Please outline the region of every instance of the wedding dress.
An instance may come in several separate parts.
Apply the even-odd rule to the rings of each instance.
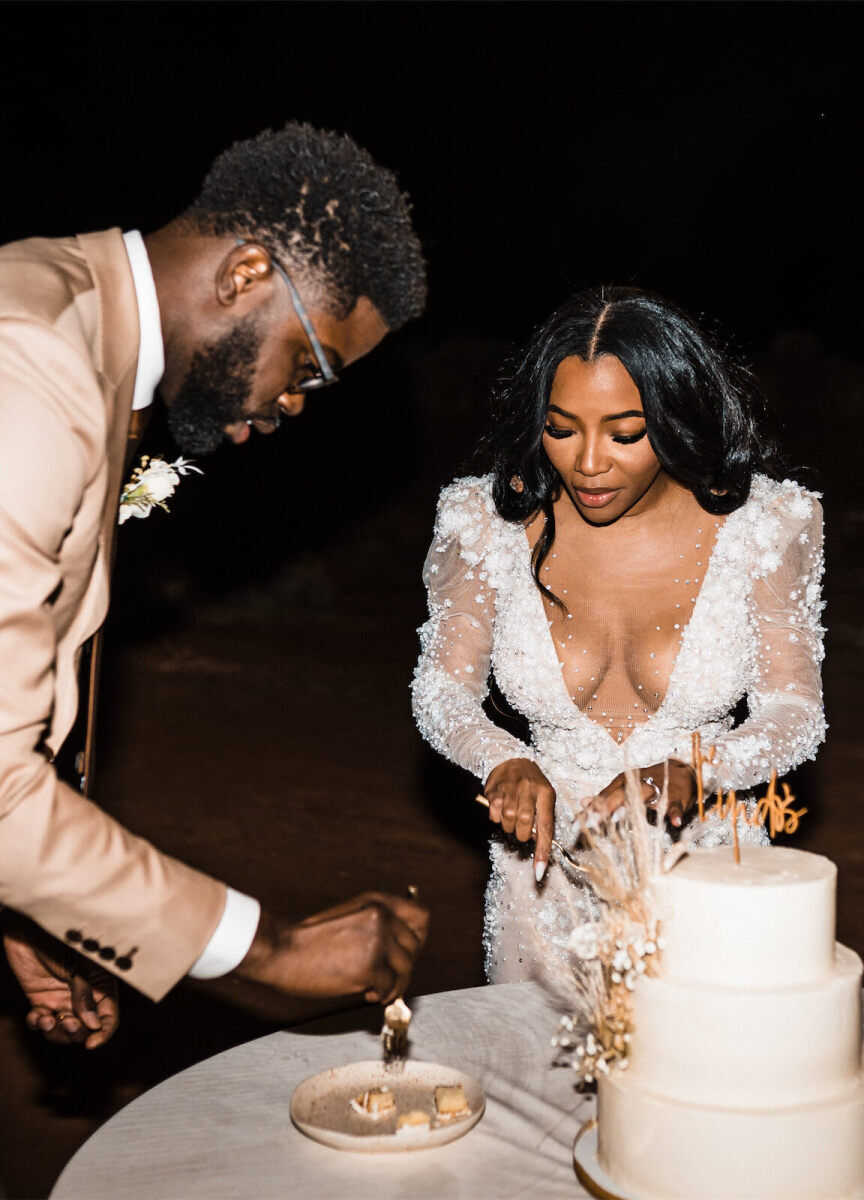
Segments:
[[[419,632],[422,650],[413,685],[413,710],[422,735],[440,752],[484,781],[496,765],[513,758],[533,758],[556,790],[556,838],[567,847],[575,841],[574,821],[592,796],[626,769],[691,758],[691,734],[698,729],[704,746],[716,747],[714,761],[704,772],[708,786],[748,790],[812,757],[825,732],[821,693],[821,637],[822,514],[818,498],[795,483],[755,476],[747,503],[725,518],[709,515],[677,483],[665,508],[598,528],[579,520],[559,529],[541,577],[564,607],[542,594],[531,573],[531,547],[538,531],[499,517],[492,500],[491,477],[460,479],[442,491],[433,541],[424,568],[430,616]],[[550,957],[562,956],[574,920],[591,918],[591,896],[568,878],[554,851],[545,879],[537,886],[529,850],[497,832],[491,840],[492,873],[487,893],[485,944],[487,972],[492,983],[542,975]],[[493,723],[483,709],[490,671],[510,705],[528,720],[530,746]],[[704,846],[730,840],[730,824],[689,815],[683,835]],[[764,830],[740,822],[740,837],[765,841]],[[733,729],[733,709],[746,696],[747,717]]]

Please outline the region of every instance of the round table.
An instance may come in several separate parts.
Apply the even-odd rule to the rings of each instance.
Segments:
[[[188,1198],[255,1200],[420,1200],[427,1196],[443,1200],[489,1200],[584,1197],[572,1165],[572,1141],[581,1124],[595,1113],[594,1100],[575,1093],[573,1072],[553,1065],[557,1014],[539,985],[520,982],[430,995],[412,999],[411,1056],[455,1067],[478,1078],[486,1091],[487,1108],[479,1124],[459,1140],[438,1148],[382,1155],[341,1152],[310,1141],[296,1130],[289,1116],[290,1094],[303,1079],[324,1069],[380,1056],[380,1008],[340,1015],[258,1039],[211,1058],[167,1080],[130,1104],[93,1135],[70,1161],[51,1194],[52,1200],[184,1200]]]

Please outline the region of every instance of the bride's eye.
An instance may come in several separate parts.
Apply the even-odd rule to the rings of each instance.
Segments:
[[[629,435],[619,434],[613,436],[612,440],[617,443],[626,445],[633,444],[644,438],[647,432],[647,426],[637,433]]]
[[[563,439],[571,436],[573,431],[569,429],[560,429],[550,424],[546,424],[544,432],[554,439]]]

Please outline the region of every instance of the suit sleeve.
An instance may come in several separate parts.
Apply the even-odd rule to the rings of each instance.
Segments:
[[[52,934],[120,975],[152,999],[160,999],[199,957],[219,921],[226,902],[224,885],[159,852],[58,779],[42,747],[55,705],[57,647],[52,607],[62,601],[61,547],[80,523],[83,498],[98,488],[105,465],[104,405],[92,364],[84,362],[59,334],[35,323],[0,319],[0,903],[26,914]]]

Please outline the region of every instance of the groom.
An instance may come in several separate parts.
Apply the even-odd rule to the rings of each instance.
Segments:
[[[31,1003],[28,1023],[53,1041],[100,1045],[117,1022],[115,975],[157,1001],[185,975],[205,979],[233,973],[297,997],[351,996],[386,1000],[403,990],[426,931],[426,912],[411,901],[370,893],[304,920],[261,911],[257,901],[155,850],[58,777],[54,762],[75,721],[80,650],[104,622],[121,487],[144,417],[158,386],[177,444],[194,457],[215,450],[225,436],[237,444],[274,430],[283,414],[296,415],[312,393],[337,382],[340,373],[424,308],[425,268],[406,202],[394,179],[349,138],[293,124],[234,145],[214,162],[197,199],[181,217],[148,236],[116,229],[57,240],[33,239],[0,248],[0,905],[7,907],[6,954]],[[89,791],[90,746],[77,756],[83,791]]]

